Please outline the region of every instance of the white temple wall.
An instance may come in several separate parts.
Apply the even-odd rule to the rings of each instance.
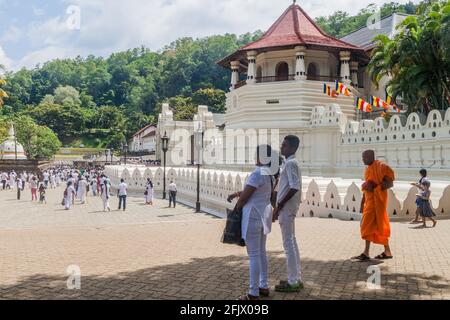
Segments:
[[[362,180],[316,178],[303,177],[302,192],[302,202],[298,215],[300,217],[310,217],[337,218],[343,220],[357,220],[361,219],[360,208],[362,195],[361,188]],[[238,172],[202,169],[200,177],[200,198],[202,211],[221,217],[225,217],[227,208],[232,209],[236,202],[229,204],[226,200],[228,195],[241,190],[249,176],[249,172]],[[143,196],[147,178],[152,179],[157,197],[162,194],[163,184],[163,169],[158,167],[147,168],[143,166],[107,166],[105,172],[111,180],[113,188],[117,188],[122,177],[127,183],[130,194],[136,193]],[[418,190],[407,183],[395,183],[394,188],[389,191],[388,212],[391,219],[408,219],[415,215],[415,195]],[[184,167],[172,168],[168,167],[166,171],[166,187],[172,179],[177,185],[178,192],[177,197],[179,202],[195,208],[197,172],[195,168]],[[450,186],[435,183],[432,187],[432,207],[439,218],[450,218]]]

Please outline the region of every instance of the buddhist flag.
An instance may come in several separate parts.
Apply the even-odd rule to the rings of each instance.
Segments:
[[[366,112],[372,112],[372,105],[366,101],[358,97],[356,99],[356,108],[361,111]]]
[[[346,96],[350,96],[350,91],[347,86],[346,87],[343,83],[339,82],[336,79],[335,85],[336,83],[336,92],[337,92]]]
[[[331,87],[326,84],[324,84],[324,94],[328,95],[329,96],[334,97],[334,98],[338,96],[338,95],[335,90],[332,90]]]
[[[373,107],[382,108],[386,110],[388,109],[388,103],[381,99],[375,96],[371,96],[371,103]]]

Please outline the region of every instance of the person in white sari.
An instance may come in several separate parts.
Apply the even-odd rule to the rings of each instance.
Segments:
[[[72,182],[68,182],[67,187],[64,194],[64,199],[65,209],[68,210],[71,208],[75,194],[75,190],[72,184]]]
[[[154,205],[153,204],[153,184],[149,177],[147,180],[147,182],[145,192],[145,196],[146,204]]]
[[[16,178],[17,176],[15,172],[14,171],[10,173],[9,177],[10,179],[9,184],[11,189],[14,189],[16,185]]]
[[[242,237],[245,241],[250,263],[250,282],[248,294],[239,297],[239,300],[258,300],[260,296],[269,296],[268,269],[268,262],[266,250],[266,243],[267,235],[271,232],[272,220],[272,214],[271,197],[275,182],[273,176],[277,173],[271,170],[271,162],[268,162],[273,157],[278,160],[279,157],[272,153],[271,147],[267,145],[263,145],[257,147],[257,154],[256,167],[247,180],[243,191],[232,194],[227,198],[230,203],[234,198],[240,197],[236,205],[236,209],[242,209]],[[262,164],[267,163],[267,166]],[[262,160],[267,159],[267,161]]]
[[[105,213],[108,209],[108,211],[111,211],[109,203],[110,193],[110,189],[109,180],[106,178],[105,177],[101,186],[102,190],[102,196],[103,206]]]
[[[85,178],[82,176],[79,182],[78,186],[78,190],[79,198],[81,202],[81,204],[84,204],[86,201],[87,188],[88,184]]]

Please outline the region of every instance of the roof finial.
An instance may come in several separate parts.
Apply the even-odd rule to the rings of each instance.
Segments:
[[[293,4],[295,5],[297,0],[293,0]]]

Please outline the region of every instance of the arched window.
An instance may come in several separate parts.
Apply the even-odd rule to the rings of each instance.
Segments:
[[[256,74],[256,80],[257,82],[261,82],[262,80],[262,67],[260,66],[258,66]]]
[[[289,76],[289,67],[287,63],[285,62],[281,62],[277,64],[276,69],[276,81],[287,81]]]
[[[319,70],[317,64],[315,63],[310,63],[308,66],[307,72],[307,76],[308,80],[319,80],[318,78],[319,74]]]

